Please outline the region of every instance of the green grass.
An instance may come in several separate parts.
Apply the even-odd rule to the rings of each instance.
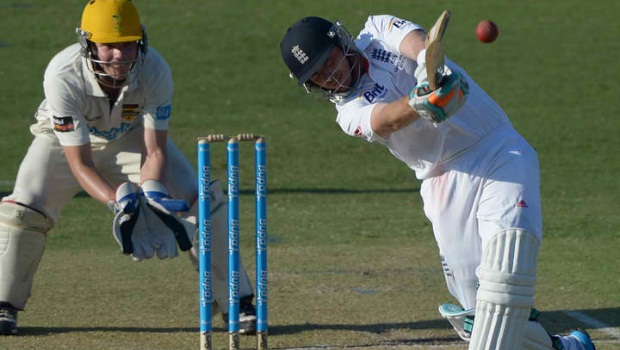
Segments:
[[[619,188],[616,173],[620,166],[620,145],[617,94],[620,71],[615,68],[620,45],[616,14],[620,11],[617,1],[468,1],[464,2],[348,1],[136,1],[152,45],[165,56],[174,71],[175,87],[171,136],[193,162],[196,156],[196,137],[211,133],[255,132],[267,135],[269,152],[270,316],[270,345],[275,348],[326,346],[356,348],[387,348],[395,345],[434,348],[440,343],[459,349],[466,348],[437,313],[438,304],[453,300],[446,291],[432,231],[422,212],[418,180],[382,147],[345,136],[336,125],[333,108],[328,102],[306,96],[289,77],[280,57],[279,43],[287,27],[302,16],[315,15],[343,21],[353,34],[360,30],[368,14],[390,13],[408,18],[428,27],[445,7],[454,12],[448,33],[447,53],[504,107],[516,127],[540,153],[545,238],[540,258],[537,303],[549,332],[564,332],[576,326],[585,327],[598,342],[597,349],[619,349],[620,286],[617,251],[620,246]],[[110,232],[111,213],[83,194],[70,202],[49,240],[27,311],[20,314],[21,336],[0,339],[0,349],[185,349],[198,347],[198,284],[187,258],[136,263],[121,254]],[[75,41],[75,30],[85,1],[68,0],[0,2],[0,102],[2,118],[0,136],[0,190],[6,195],[32,137],[27,129],[42,98],[42,73],[53,54]],[[475,24],[486,17],[499,24],[500,36],[494,44],[484,45],[475,40]],[[250,195],[242,199],[244,259],[252,269]],[[611,326],[616,335],[565,316],[573,309]],[[214,338],[217,348],[224,348],[227,338],[218,316]],[[251,190],[250,161],[242,166],[242,188]],[[224,150],[214,157],[214,167],[221,178],[224,166]],[[253,338],[242,338],[243,348],[252,347]],[[249,149],[244,149],[241,160],[251,157]]]

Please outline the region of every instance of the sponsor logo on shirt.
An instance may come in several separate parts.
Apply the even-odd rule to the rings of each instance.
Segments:
[[[140,106],[137,104],[125,104],[123,105],[122,114],[122,119],[127,122],[132,122],[137,118],[139,114]]]
[[[388,90],[382,85],[375,83],[374,87],[368,90],[365,90],[360,93],[359,98],[361,99],[365,99],[368,103],[372,103],[377,102],[381,99],[386,96]]]
[[[385,50],[376,48],[371,51],[370,58],[380,62],[394,65],[394,72],[396,72],[403,69],[405,62],[405,57],[401,55],[395,54]]]
[[[63,117],[53,116],[53,129],[58,132],[73,132],[75,129],[73,118],[71,116],[67,116]]]
[[[120,136],[124,134],[131,128],[132,124],[130,123],[121,123],[120,128],[113,128],[109,130],[100,130],[95,127],[90,128],[90,133],[95,136],[103,138],[107,140],[115,140]]]
[[[393,64],[394,58],[394,54],[393,56],[391,52],[386,51],[382,49],[373,49],[371,55],[371,59],[377,60],[381,62],[388,63],[392,62]]]
[[[156,114],[156,119],[159,120],[166,120],[170,118],[171,112],[171,105],[169,104],[170,105],[161,106],[157,107]]]
[[[393,27],[400,28],[406,24],[407,22],[408,21],[398,18],[391,18],[389,23],[388,30],[391,30],[392,28]]]

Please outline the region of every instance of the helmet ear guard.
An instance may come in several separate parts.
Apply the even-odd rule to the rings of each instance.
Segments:
[[[90,52],[90,42],[88,38],[90,37],[90,33],[87,32],[78,27],[77,29],[76,27],[76,32],[81,49],[81,55],[86,58],[89,58]]]
[[[142,39],[138,41],[139,45],[139,50],[142,54],[145,57],[148,51],[148,39],[146,31],[146,27],[143,25],[141,25],[142,35]]]

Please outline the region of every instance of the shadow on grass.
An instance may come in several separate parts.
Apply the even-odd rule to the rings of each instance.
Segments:
[[[368,324],[364,325],[330,324],[316,324],[312,323],[283,325],[270,325],[268,331],[270,335],[289,335],[301,333],[308,331],[318,331],[322,330],[331,331],[353,331],[379,334],[399,329],[427,329],[450,328],[449,322],[442,320],[427,321],[396,323]],[[19,336],[31,336],[52,335],[66,333],[99,332],[148,333],[172,333],[176,332],[189,333],[199,333],[198,327],[184,328],[177,328],[173,327],[165,328],[133,327],[19,327]],[[212,332],[227,332],[227,329],[223,327],[214,327]]]
[[[326,194],[330,195],[339,194],[385,194],[412,193],[420,192],[418,188],[379,189],[345,188],[269,188],[268,191],[269,195],[280,194]],[[239,194],[246,195],[254,195],[254,189],[242,189]]]
[[[415,193],[419,192],[419,188],[383,189],[362,189],[340,188],[268,188],[268,195],[287,194],[325,194],[329,195],[340,194],[382,194]],[[254,189],[240,189],[240,195],[255,195]],[[81,191],[74,197],[85,198],[90,197],[86,192]],[[13,191],[8,191],[0,191],[0,198],[10,195]]]
[[[588,309],[580,310],[558,310],[545,312],[541,312],[539,320],[549,333],[568,333],[576,328],[593,329],[616,328],[620,328],[620,307],[615,308]]]
[[[394,323],[362,324],[315,324],[311,323],[292,325],[275,325],[269,327],[269,335],[288,335],[300,333],[308,331],[319,331],[323,330],[334,331],[351,331],[380,334],[396,330],[405,330],[409,329],[413,330],[428,329],[440,329],[444,328],[449,329],[450,325],[447,321],[441,320],[431,320],[427,321],[408,322]]]
[[[439,319],[411,322],[364,324],[319,324],[313,323],[282,325],[269,325],[269,334],[273,336],[296,334],[311,331],[353,331],[379,334],[396,330],[404,330],[439,329],[450,330],[451,326],[446,320]],[[564,333],[578,327],[586,329],[595,329],[607,327],[620,327],[620,308],[607,308],[603,309],[571,310],[569,311],[559,310],[541,313],[540,320],[549,332]],[[98,332],[163,333],[173,333],[178,332],[199,333],[198,327],[182,328],[114,327],[20,327],[19,336],[34,336],[51,335],[65,333]],[[592,319],[597,321],[597,325],[581,321],[567,315],[571,311],[581,313]],[[411,340],[417,342],[435,342],[460,341],[455,333],[455,337],[419,339]],[[214,327],[213,332],[227,332],[224,327]],[[398,341],[402,343],[403,339]]]

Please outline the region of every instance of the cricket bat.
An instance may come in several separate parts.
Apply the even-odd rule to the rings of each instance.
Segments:
[[[443,75],[443,71],[445,60],[444,35],[450,19],[451,14],[449,10],[444,10],[428,33],[426,40],[426,52],[425,56],[426,62],[426,68],[429,84],[432,90],[439,88],[439,79]]]

